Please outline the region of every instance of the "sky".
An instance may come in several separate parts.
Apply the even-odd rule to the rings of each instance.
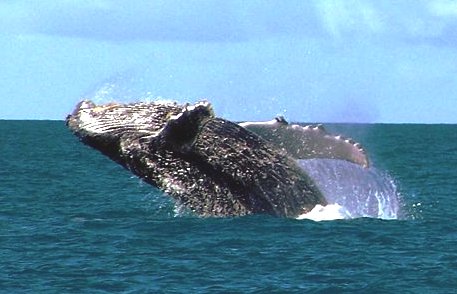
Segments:
[[[286,0],[128,0],[66,0],[54,1],[0,0],[0,119],[44,119],[63,120],[81,99],[91,99],[98,103],[167,100],[182,102],[211,101],[217,115],[232,120],[267,120],[282,114],[290,121],[315,122],[404,123],[457,123],[457,1],[433,0],[406,0],[398,1],[376,0]]]

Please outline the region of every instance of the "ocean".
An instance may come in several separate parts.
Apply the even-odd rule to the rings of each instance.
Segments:
[[[171,200],[156,189],[142,182],[118,165],[78,141],[65,126],[64,121],[0,121],[0,293],[395,293],[455,293],[457,286],[457,187],[457,125],[375,124],[331,124],[325,126],[330,131],[352,137],[367,149],[371,163],[377,169],[373,180],[394,189],[394,197],[379,196],[383,201],[380,210],[396,208],[393,213],[361,214],[321,221],[310,219],[288,219],[264,215],[224,218],[200,218],[188,213],[179,213]],[[360,191],[353,195],[346,188],[345,199],[364,196]],[[364,186],[364,178],[357,177]]]

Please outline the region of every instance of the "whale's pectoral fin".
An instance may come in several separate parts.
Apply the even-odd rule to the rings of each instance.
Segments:
[[[246,122],[240,123],[241,126],[257,134],[271,143],[283,149],[290,156],[297,159],[322,158],[342,159],[367,167],[370,165],[365,151],[360,144],[355,142],[351,139],[345,138],[341,136],[335,136],[326,132],[322,125],[312,126],[289,125],[283,118],[276,118],[275,120],[264,122]]]
[[[304,148],[297,148],[289,145],[289,152],[296,151],[296,158],[306,159],[307,158],[329,158],[346,160],[363,166],[368,168],[369,164],[368,156],[360,144],[349,138],[345,138],[340,135],[335,136],[326,132],[322,125],[314,126],[304,126],[292,125],[287,127],[290,142],[297,142],[303,144]]]

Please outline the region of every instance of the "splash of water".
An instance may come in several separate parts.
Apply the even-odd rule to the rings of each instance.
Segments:
[[[297,217],[298,220],[307,219],[317,221],[331,220],[346,219],[350,218],[350,215],[345,208],[338,204],[329,204],[325,206],[320,205],[316,205],[310,212],[301,215]]]
[[[89,99],[98,104],[104,104],[112,102],[122,103],[129,103],[137,101],[143,101],[147,102],[164,100],[161,96],[156,96],[146,88],[140,85],[143,79],[138,76],[135,70],[125,71],[126,72],[117,73],[97,83],[83,95],[84,99]]]
[[[393,179],[388,175],[380,171],[373,167],[367,168],[342,160],[324,159],[311,159],[309,160],[299,160],[299,164],[313,179],[324,195],[329,204],[325,207],[321,206],[316,206],[311,212],[297,217],[300,219],[324,220],[341,219],[346,219],[366,217],[385,219],[398,219],[400,216],[400,197]]]

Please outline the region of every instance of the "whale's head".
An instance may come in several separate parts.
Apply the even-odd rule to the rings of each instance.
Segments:
[[[176,148],[184,148],[194,140],[201,125],[204,121],[215,116],[211,106],[208,102],[200,102],[194,105],[185,104],[181,105],[171,101],[144,102],[127,104],[113,103],[98,105],[89,100],[83,100],[77,105],[72,113],[67,116],[66,123],[72,132],[84,143],[96,149],[118,162],[123,160],[125,143],[141,139],[161,138],[161,142],[166,142]]]

